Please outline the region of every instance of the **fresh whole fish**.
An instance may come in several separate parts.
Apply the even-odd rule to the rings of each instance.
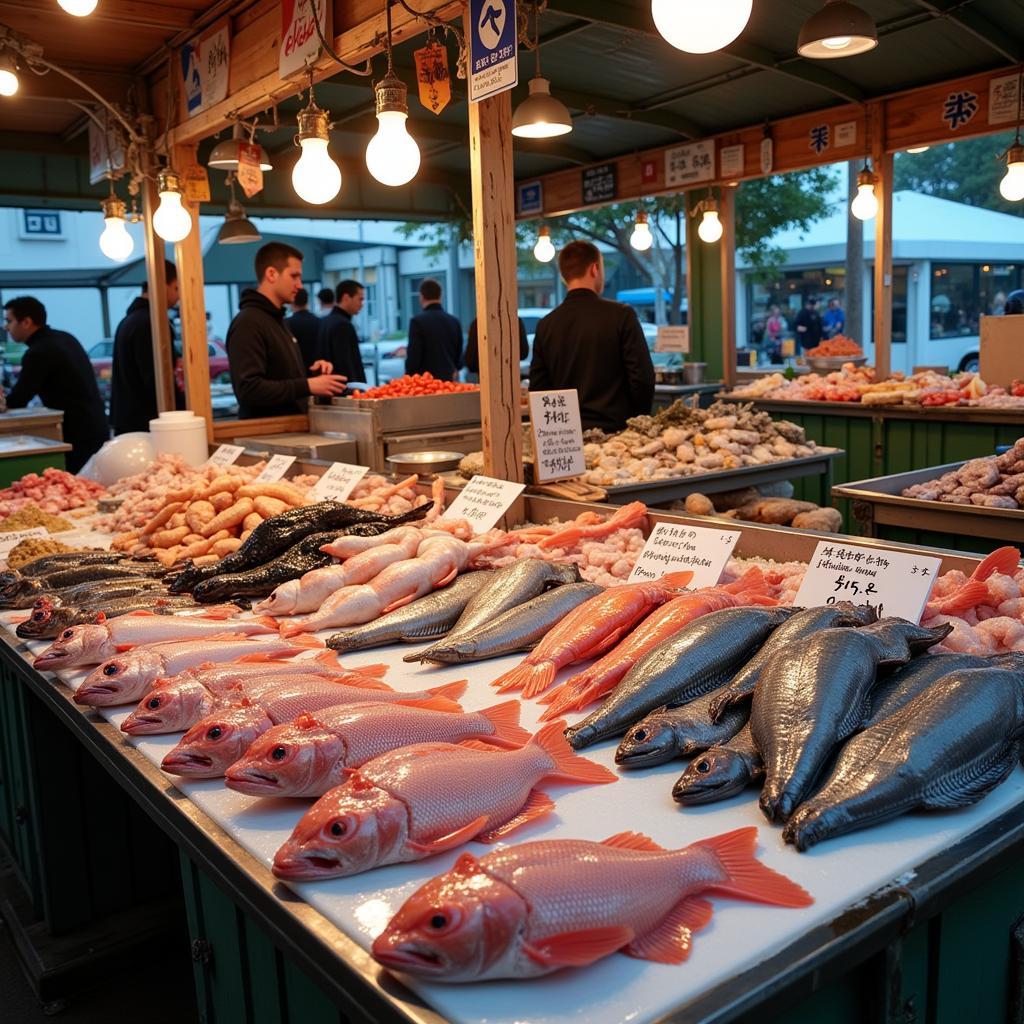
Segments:
[[[272,871],[280,878],[298,880],[348,876],[387,864],[417,860],[458,847],[473,839],[490,843],[553,811],[553,800],[533,787],[545,779],[581,784],[615,782],[617,777],[608,769],[573,754],[561,736],[562,723],[552,723],[542,728],[529,744],[517,750],[499,751],[471,740],[462,745],[432,743],[400,748],[365,763],[347,782],[322,796],[298,823],[288,841],[275,854]]]
[[[31,606],[38,597],[47,596],[62,602],[79,594],[91,591],[105,582],[120,593],[130,593],[130,586],[163,588],[162,575],[167,571],[158,565],[156,569],[145,572],[137,570],[122,570],[118,564],[101,564],[64,570],[45,576],[36,578],[22,577],[0,592],[0,608],[23,608]]]
[[[57,571],[78,566],[106,564],[130,563],[139,564],[141,560],[131,559],[124,553],[111,551],[78,551],[74,552],[65,552],[42,556],[27,563],[19,570],[23,577],[37,577],[47,575]]]
[[[469,602],[446,638],[446,642],[453,642],[492,622],[500,615],[525,603],[550,588],[582,581],[578,567],[573,563],[548,562],[541,559],[532,558],[519,561],[491,573],[485,586]],[[431,660],[429,649],[423,652],[423,660]]]
[[[125,577],[80,584],[54,591],[44,591],[33,599],[29,598],[18,602],[17,607],[32,607],[44,601],[56,606],[71,605],[86,607],[97,607],[100,611],[105,602],[144,595],[155,598],[169,595],[165,581],[150,578],[134,577]]]
[[[199,567],[189,563],[170,586],[173,592],[191,590],[200,582],[214,576],[244,571],[267,563],[310,534],[326,531],[341,531],[357,527],[366,527],[369,534],[380,533],[402,524],[419,520],[426,516],[431,506],[424,504],[398,516],[386,516],[339,503],[329,501],[290,509],[259,524],[237,550],[214,565]]]
[[[943,810],[966,807],[977,802],[1009,776],[1018,761],[1024,732],[1024,675],[1014,671],[975,668],[958,670],[941,678],[898,711],[847,741],[822,789],[796,809],[783,831],[784,839],[803,851],[823,840],[887,820],[914,809]]]
[[[445,638],[423,651],[407,655],[402,659],[406,662],[419,662],[426,661],[439,664],[453,664],[484,660],[531,649],[558,623],[584,602],[602,593],[605,588],[586,582],[559,586],[527,601],[522,605],[504,612],[491,622],[470,630],[461,631],[457,639]]]
[[[713,691],[679,707],[658,709],[631,727],[619,745],[615,755],[615,762],[622,767],[635,768],[655,766],[677,758],[689,757],[730,740],[746,723],[749,717],[749,707],[745,705],[729,708],[718,722],[711,721],[710,706],[721,691]]]
[[[860,728],[870,713],[870,698],[879,668],[896,668],[945,638],[953,627],[948,623],[931,630],[894,617],[857,629],[825,629],[776,653],[762,673],[755,692],[751,717],[752,736],[765,764],[765,781],[759,802],[763,813],[772,821],[785,821],[810,792],[835,747]]]
[[[746,702],[753,693],[764,667],[774,653],[791,643],[802,639],[824,629],[862,626],[877,621],[877,613],[870,605],[856,606],[848,602],[841,602],[834,605],[816,607],[800,610],[770,636],[764,645],[736,675],[711,709],[712,717],[716,719],[729,707],[741,702]]]
[[[518,688],[527,700],[547,690],[553,682],[558,669],[605,654],[654,609],[685,588],[692,578],[692,571],[669,573],[656,581],[636,583],[611,588],[579,606],[554,627],[520,665],[503,674],[492,684],[502,692]]]
[[[795,612],[789,607],[739,607],[713,612],[695,620],[638,660],[598,709],[567,731],[568,740],[576,750],[603,739],[623,734],[629,727],[659,707],[687,703],[723,685],[766,640],[771,633]]]
[[[616,951],[643,960],[671,964],[683,963],[690,955],[693,934],[711,922],[714,907],[701,894],[714,894],[782,907],[806,907],[814,901],[803,888],[756,860],[757,829],[749,827],[668,851],[643,834],[623,832],[599,843],[581,840],[542,840],[503,848],[478,859],[468,852],[461,855],[451,870],[427,882],[408,898],[370,948],[375,959],[390,970],[438,982],[471,982],[502,978],[533,978],[567,967],[585,967]]]
[[[721,801],[740,792],[764,775],[763,763],[755,745],[748,722],[730,741],[708,749],[694,759],[673,786],[672,796],[675,801],[686,806],[706,804]]]
[[[400,641],[408,643],[434,639],[445,635],[450,630],[469,601],[487,582],[492,574],[488,571],[473,571],[460,575],[446,587],[435,591],[404,606],[386,614],[367,624],[338,632],[327,639],[327,648],[339,651],[362,650]]]
[[[73,696],[77,704],[93,706],[108,706],[137,702],[159,679],[174,675],[188,668],[213,659],[227,661],[252,653],[273,654],[281,657],[297,654],[306,649],[318,648],[322,645],[313,636],[292,641],[254,637],[226,632],[219,636],[197,640],[177,641],[138,647],[105,661],[88,674]]]
[[[702,589],[673,598],[650,614],[638,627],[598,661],[540,699],[549,705],[541,720],[551,720],[569,711],[580,710],[599,700],[615,687],[639,658],[678,632],[681,628],[700,616],[726,608],[752,604],[777,605],[777,601],[768,596],[764,577],[760,569],[753,568],[734,584]]]
[[[315,715],[304,713],[289,724],[275,726],[262,735],[225,773],[227,787],[254,796],[318,797],[344,782],[347,772],[397,747],[429,742],[458,743],[468,739],[478,739],[500,747],[515,748],[529,743],[530,734],[519,725],[520,702],[511,701],[474,713],[454,714],[394,703],[364,704],[332,708]]]

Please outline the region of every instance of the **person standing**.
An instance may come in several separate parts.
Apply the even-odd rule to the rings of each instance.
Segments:
[[[440,282],[428,277],[421,282],[419,290],[419,300],[422,311],[411,319],[409,327],[409,337],[406,361],[406,374],[430,372],[437,379],[449,381],[456,377],[462,356],[463,338],[461,325],[456,317],[446,312],[441,304],[442,290]]]
[[[817,310],[817,299],[810,297],[806,299],[805,305],[797,314],[795,321],[796,338],[801,348],[805,350],[817,346],[822,338],[822,319]]]
[[[310,366],[320,358],[321,354],[318,341],[321,319],[308,310],[309,295],[305,288],[301,288],[296,292],[295,300],[291,305],[292,314],[285,319],[285,323],[298,342],[305,366]]]
[[[842,309],[838,298],[833,298],[828,301],[828,306],[822,320],[824,338],[832,338],[845,332],[845,313]]]
[[[535,333],[529,380],[530,391],[577,389],[583,429],[599,428],[612,433],[625,428],[628,418],[651,412],[654,397],[655,379],[652,359],[635,310],[630,306],[601,298],[605,282],[603,256],[594,244],[586,241],[573,241],[559,252],[559,270],[568,292],[560,305],[539,322]]]
[[[335,372],[346,376],[349,381],[367,381],[359,347],[359,339],[352,320],[363,309],[365,293],[363,285],[353,280],[344,280],[336,286],[336,304],[330,314],[319,321],[318,349],[321,355],[333,364]]]
[[[92,365],[82,346],[73,335],[48,327],[46,308],[35,297],[21,296],[4,303],[4,325],[11,339],[27,346],[17,381],[7,396],[7,408],[23,408],[37,395],[46,407],[63,411],[63,437],[73,448],[66,458],[67,470],[76,474],[109,437],[109,427]]]
[[[293,302],[301,286],[302,252],[289,245],[273,241],[261,247],[255,257],[256,288],[242,291],[239,312],[231,322],[226,339],[232,386],[239,403],[239,418],[251,418],[290,415],[305,412],[309,395],[330,397],[344,392],[346,378],[334,374],[330,363],[321,359],[306,367],[297,341],[284,323],[284,306]]]
[[[330,314],[335,309],[335,291],[328,287],[324,287],[319,290],[317,295],[319,306],[319,317],[322,318]]]
[[[142,294],[132,302],[115,332],[112,360],[110,406],[110,421],[115,435],[135,431],[149,431],[149,421],[159,416],[152,327],[147,283],[143,283]],[[165,259],[166,304],[169,311],[178,304],[179,288],[175,264]],[[175,382],[175,406],[180,409],[185,408],[185,398],[176,381],[171,362],[164,369]],[[169,336],[173,339],[173,327]]]

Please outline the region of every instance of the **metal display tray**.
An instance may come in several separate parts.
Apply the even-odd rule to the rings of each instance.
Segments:
[[[383,433],[391,433],[428,430],[437,427],[481,423],[481,402],[480,391],[388,399],[356,399],[341,397],[332,399],[331,408],[347,413],[372,414]]]
[[[39,455],[69,452],[73,446],[64,442],[52,439],[20,434],[6,434],[0,436],[0,459],[15,458]]]
[[[772,413],[811,415],[838,415],[869,418],[878,417],[913,420],[921,422],[992,423],[999,424],[1021,422],[1024,417],[1024,411],[1017,409],[993,408],[973,406],[949,406],[927,407],[912,405],[866,405],[856,402],[838,402],[745,397],[727,392],[721,392],[716,396],[724,401],[755,405],[757,409]]]
[[[1024,543],[1024,510],[999,509],[902,497],[902,490],[912,485],[929,482],[946,473],[957,470],[964,465],[963,461],[914,471],[836,485],[832,489],[832,497],[851,500],[854,517],[865,526],[873,536],[875,525],[887,525],[911,529],[998,539],[1016,543]]]

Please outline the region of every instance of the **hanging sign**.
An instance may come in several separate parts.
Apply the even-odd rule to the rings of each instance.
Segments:
[[[368,467],[335,462],[328,468],[311,491],[311,497],[320,500],[325,500],[329,499],[341,502],[348,498],[359,482],[368,473]]]
[[[723,178],[734,179],[742,176],[744,172],[745,160],[744,146],[741,144],[723,147],[720,152],[720,173]]]
[[[88,131],[90,162],[90,184],[95,185],[107,179],[110,173],[116,173],[125,167],[124,139],[120,130],[110,123],[106,118],[103,128],[90,117],[88,123]]]
[[[689,353],[689,326],[670,326],[662,325],[658,327],[655,344],[655,352],[662,352]]]
[[[260,160],[260,146],[240,141],[239,150],[238,167],[236,173],[236,177],[247,198],[251,198],[262,190],[264,183]]]
[[[484,533],[493,528],[525,488],[525,484],[506,481],[476,474],[440,518],[455,520],[463,519],[470,523],[475,533]]]
[[[517,204],[519,214],[525,216],[543,213],[543,187],[542,182],[536,181],[517,185]]]
[[[234,464],[244,451],[244,446],[221,444],[207,461],[207,465],[224,466]]]
[[[613,163],[608,163],[597,166],[585,168],[582,172],[582,195],[584,204],[597,204],[613,200],[617,194],[617,166]]]
[[[5,561],[15,546],[23,540],[31,538],[44,538],[49,537],[49,533],[45,527],[35,527],[12,531],[0,534],[0,559]]]
[[[254,479],[259,482],[275,482],[281,480],[296,460],[296,456],[275,454],[270,457],[263,470]]]
[[[656,580],[671,572],[691,570],[694,575],[687,589],[716,586],[741,534],[737,531],[726,531],[702,527],[692,527],[658,522],[652,531],[636,562],[628,582],[639,582]]]
[[[187,202],[192,203],[209,202],[211,198],[209,178],[206,168],[196,165],[181,168],[180,175],[183,189]]]
[[[1017,121],[1021,108],[1020,77],[1017,73],[1007,76],[991,79],[989,86],[989,100],[988,123],[993,125]]]
[[[766,136],[762,141],[760,145],[760,169],[762,174],[765,175],[772,173],[774,166],[774,145],[773,140],[770,136]]]
[[[203,112],[227,97],[230,50],[230,25],[226,20],[219,25],[209,30],[197,39],[185,44],[180,51],[181,67],[186,108],[189,117]]]
[[[313,15],[312,0],[281,0],[281,34],[279,48],[279,77],[286,78],[305,71],[308,65],[315,63],[322,54],[322,46]],[[333,5],[324,0],[315,0],[317,18],[325,38],[331,39]]]
[[[470,0],[469,79],[468,97],[472,103],[514,88],[518,83],[518,48],[516,0]]]
[[[415,51],[414,55],[420,101],[422,105],[436,115],[440,114],[451,101],[451,86],[447,47],[435,41],[431,41],[425,46]]]
[[[586,470],[583,448],[582,428],[577,390],[529,392],[531,424],[534,444],[534,479],[536,483],[546,483],[582,475]]]
[[[850,121],[835,125],[834,135],[836,149],[855,145],[857,140],[857,121]]]
[[[941,558],[871,549],[827,540],[818,543],[794,602],[795,606],[806,607],[829,605],[844,601],[875,607],[879,618],[897,616],[918,624],[941,564]]]
[[[669,188],[675,188],[701,182],[713,180],[715,175],[715,144],[712,139],[698,142],[665,150],[665,185]]]

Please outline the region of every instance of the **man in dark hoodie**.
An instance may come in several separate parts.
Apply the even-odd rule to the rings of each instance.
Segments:
[[[226,339],[232,385],[239,404],[239,418],[271,417],[305,412],[309,395],[331,397],[345,391],[346,377],[334,374],[331,363],[321,359],[306,367],[297,341],[284,323],[284,305],[293,303],[301,285],[302,253],[290,245],[274,242],[262,246],[256,254],[255,265],[257,288],[242,291],[239,313],[232,320]]]
[[[300,288],[291,306],[292,314],[283,321],[297,340],[306,366],[311,366],[320,356],[318,337],[322,319],[308,309],[309,296],[306,288]]]
[[[112,360],[110,419],[115,435],[133,431],[149,431],[149,421],[158,416],[158,409],[152,328],[147,286],[144,282],[142,295],[132,302],[115,332]],[[170,261],[165,261],[166,300],[168,310],[178,304],[179,289],[175,265]],[[175,384],[176,407],[184,409],[184,396]],[[173,376],[173,368],[169,363],[165,371]]]
[[[320,326],[318,338],[320,354],[330,361],[337,372],[346,376],[349,381],[367,381],[359,347],[359,339],[352,320],[362,309],[364,302],[364,288],[360,283],[350,279],[341,281],[336,287],[336,304],[331,313],[319,321]]]

